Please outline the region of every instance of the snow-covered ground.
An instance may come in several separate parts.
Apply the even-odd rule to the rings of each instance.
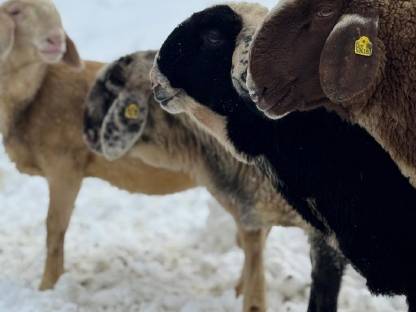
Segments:
[[[77,203],[66,243],[66,264],[67,272],[59,282],[55,290],[42,293],[36,290],[43,269],[45,232],[44,223],[48,199],[46,184],[42,178],[33,178],[19,174],[0,148],[0,201],[2,205],[0,221],[0,312],[129,312],[144,311],[148,312],[171,311],[194,312],[241,311],[242,301],[235,298],[233,288],[239,275],[243,257],[241,252],[234,244],[235,230],[232,221],[203,189],[164,197],[151,197],[130,194],[116,189],[101,181],[91,179],[85,182]],[[77,43],[84,58],[108,61],[133,50],[157,48],[173,27],[194,11],[201,9],[215,2],[204,0],[55,0],[62,14],[68,32]],[[310,265],[306,237],[300,230],[276,228],[271,234],[267,247],[267,267],[269,311],[305,312],[310,282]],[[340,303],[342,312],[382,312],[405,311],[404,298],[374,298],[368,293],[361,278],[350,269],[345,278]],[[264,5],[272,6],[276,0],[263,0]]]

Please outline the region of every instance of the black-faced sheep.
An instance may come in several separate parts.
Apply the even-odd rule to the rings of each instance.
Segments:
[[[306,109],[320,105],[335,109],[344,117],[364,127],[390,154],[399,166],[405,176],[409,177],[413,185],[416,186],[416,123],[414,118],[416,111],[416,1],[360,0],[339,0],[330,2],[322,0],[282,0],[269,16],[259,31],[253,44],[250,66],[251,78],[248,83],[253,94],[257,94],[259,107],[273,118],[293,110]]]
[[[195,14],[174,30],[162,46],[151,74],[155,95],[165,109],[173,113],[185,112],[242,158],[256,161],[259,166],[276,177],[276,187],[299,213],[314,226],[338,244],[339,248],[358,271],[366,277],[369,288],[376,294],[406,294],[412,312],[416,309],[416,287],[414,282],[416,277],[416,247],[412,242],[414,221],[416,214],[416,191],[400,171],[387,152],[363,129],[345,122],[335,113],[321,108],[306,112],[296,112],[276,121],[269,120],[255,108],[255,104],[235,91],[231,77],[233,54],[237,45],[242,44],[239,34],[245,26],[239,11],[231,6],[217,6]]]
[[[147,77],[153,62],[143,57],[141,52],[121,58],[102,71],[88,97],[85,130],[90,148],[112,160],[127,152],[129,158],[137,157],[145,162],[159,167],[186,172],[201,186],[205,186],[234,217],[240,230],[241,242],[245,252],[245,262],[241,281],[237,290],[244,293],[244,311],[266,311],[264,293],[265,287],[263,271],[263,254],[264,240],[270,226],[274,225],[289,226],[301,226],[309,233],[312,246],[313,280],[312,289],[314,296],[310,304],[310,311],[335,311],[338,292],[344,267],[344,259],[334,250],[326,244],[319,232],[314,231],[303,222],[299,216],[282,198],[275,190],[269,179],[256,167],[239,162],[212,137],[202,130],[187,115],[173,116],[165,112],[148,94],[151,89],[150,82]],[[130,150],[133,141],[135,144]]]

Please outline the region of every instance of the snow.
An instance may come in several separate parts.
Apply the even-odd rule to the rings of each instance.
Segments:
[[[172,311],[190,312],[203,311],[242,311],[242,300],[235,298],[234,287],[239,276],[243,258],[242,252],[234,245],[235,227],[231,219],[204,189],[200,189],[163,197],[153,197],[131,194],[113,187],[102,181],[91,179],[86,180],[77,201],[66,242],[66,272],[53,291],[41,292],[37,290],[43,268],[45,232],[44,221],[47,211],[48,191],[44,180],[19,174],[1,148],[0,153],[0,201],[2,205],[0,223],[0,312],[131,312],[142,311],[149,312]],[[83,0],[55,0],[62,14],[65,26],[85,58],[109,61],[123,54],[137,50],[157,48],[172,29],[193,12],[216,2],[200,0]],[[310,284],[310,264],[306,236],[298,229],[275,228],[270,235],[266,249],[269,311],[305,312]],[[363,280],[350,268],[345,277],[340,300],[340,312],[376,311],[381,312],[406,311],[404,298],[377,298],[369,295]],[[268,0],[261,3],[272,7],[276,0]]]

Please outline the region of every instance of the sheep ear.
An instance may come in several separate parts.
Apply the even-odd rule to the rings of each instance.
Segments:
[[[68,65],[77,69],[81,70],[83,67],[83,63],[80,57],[75,44],[70,37],[66,34],[66,51],[63,57],[62,61]]]
[[[151,96],[150,94],[146,97],[141,94],[133,94],[123,91],[113,103],[104,120],[101,128],[100,139],[102,146],[102,152],[105,158],[111,161],[119,159],[129,152],[142,135],[147,123],[147,118],[149,111],[148,100]]]
[[[344,103],[355,99],[360,96],[372,86],[376,81],[378,72],[380,65],[382,51],[377,37],[378,33],[378,14],[372,14],[375,16],[366,17],[356,14],[347,14],[342,16],[328,38],[321,54],[320,65],[320,78],[323,91],[330,100],[336,103]]]

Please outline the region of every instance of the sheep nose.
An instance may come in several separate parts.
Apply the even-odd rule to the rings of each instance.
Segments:
[[[88,129],[86,132],[87,141],[91,143],[96,143],[98,140],[98,132],[96,130]]]
[[[153,86],[153,91],[155,99],[160,103],[166,102],[169,98],[169,96],[166,91],[160,84],[157,84]]]
[[[99,137],[98,122],[94,120],[88,113],[84,115],[84,133],[86,140],[89,144],[95,145],[99,141]]]
[[[258,103],[260,100],[260,94],[253,80],[250,72],[248,72],[246,78],[246,85],[248,89],[249,93],[250,96],[253,102]]]
[[[65,37],[62,31],[54,31],[47,36],[46,41],[49,46],[60,47],[65,43]]]
[[[62,40],[61,42],[61,37],[57,35],[53,35],[55,36],[51,36],[47,38],[47,42],[50,44],[54,45],[58,45],[61,44]]]

